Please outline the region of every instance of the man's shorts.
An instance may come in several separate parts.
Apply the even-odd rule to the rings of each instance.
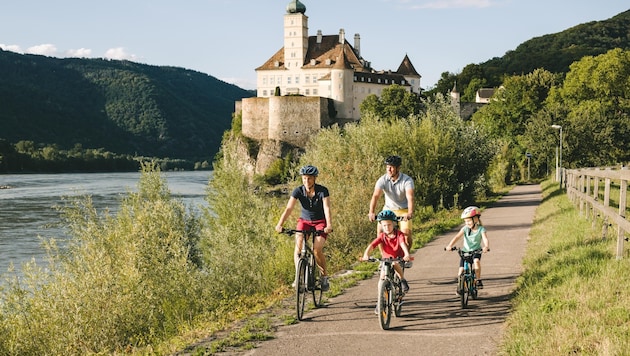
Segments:
[[[320,220],[310,221],[299,218],[297,224],[296,230],[308,230],[313,229],[317,231],[323,231],[326,226],[326,222],[324,219]],[[319,234],[325,239],[327,238],[327,233],[323,233]]]
[[[411,220],[403,220],[398,222],[399,228],[400,230],[404,230],[406,229],[411,232],[412,231],[412,227]],[[408,209],[400,209],[398,210],[394,210],[393,212],[398,216],[404,216],[408,213]]]

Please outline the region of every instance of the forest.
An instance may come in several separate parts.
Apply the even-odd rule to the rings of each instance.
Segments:
[[[193,166],[195,162],[212,161],[219,148],[224,131],[229,129],[235,101],[252,96],[252,92],[221,81],[209,75],[181,68],[140,64],[128,61],[76,58],[61,59],[36,55],[26,55],[0,50],[0,139],[5,140],[0,151],[0,171],[6,172],[25,169],[23,165],[15,165],[15,152],[31,155],[30,164],[44,163],[38,170],[48,166],[58,170],[75,169],[80,167],[69,167],[65,162],[54,162],[53,154],[78,148],[107,152],[120,156],[145,157],[184,161]],[[22,141],[39,152],[26,152],[16,145]],[[45,151],[49,153],[45,162],[39,159]],[[133,170],[138,170],[139,165],[135,164]]]

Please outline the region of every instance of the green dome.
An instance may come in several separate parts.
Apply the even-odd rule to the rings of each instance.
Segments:
[[[304,14],[306,10],[306,8],[304,4],[302,4],[299,0],[295,0],[290,2],[287,6],[286,11],[288,13],[300,13]]]

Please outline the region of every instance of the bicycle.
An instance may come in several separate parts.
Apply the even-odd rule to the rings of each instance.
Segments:
[[[468,302],[471,296],[473,300],[476,300],[478,296],[478,290],[476,284],[476,276],[473,266],[473,255],[483,253],[483,249],[479,249],[472,251],[463,251],[459,248],[453,246],[452,250],[457,250],[464,263],[462,274],[458,276],[458,284],[457,289],[462,309],[467,308]]]
[[[371,257],[366,261],[371,262],[380,262],[380,268],[385,277],[379,280],[378,287],[378,297],[376,311],[379,317],[381,329],[385,330],[389,329],[392,311],[393,310],[396,317],[401,317],[403,299],[405,295],[400,278],[393,268],[393,263],[399,262],[403,270],[411,266],[411,262],[406,262],[401,258],[377,258]]]
[[[296,269],[295,285],[296,293],[296,307],[297,317],[300,322],[303,318],[306,296],[309,291],[312,295],[314,306],[319,308],[322,304],[323,291],[321,287],[321,271],[316,263],[314,254],[312,248],[315,237],[323,233],[323,231],[317,230],[305,230],[283,229],[282,232],[288,235],[293,235],[297,233],[302,233],[302,247]]]

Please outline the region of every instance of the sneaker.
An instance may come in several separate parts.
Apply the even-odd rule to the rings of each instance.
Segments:
[[[401,283],[403,291],[403,293],[407,293],[409,290],[409,286],[407,281],[405,280],[407,279],[401,279]]]
[[[482,280],[478,280],[477,279],[476,284],[477,289],[483,289],[483,285]]]
[[[321,278],[321,290],[324,291],[328,291],[329,289],[329,284],[328,277],[324,276],[322,277]]]

